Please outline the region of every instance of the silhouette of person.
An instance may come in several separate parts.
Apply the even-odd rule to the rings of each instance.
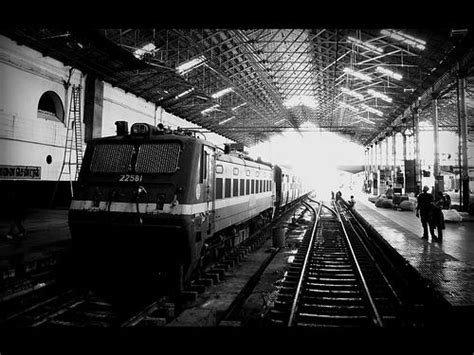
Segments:
[[[432,209],[433,198],[432,194],[428,193],[429,189],[428,185],[423,187],[423,192],[419,194],[417,198],[416,217],[420,217],[423,229],[423,234],[422,239],[428,239],[428,226],[430,231],[432,240],[436,242],[437,238],[434,232],[433,215],[433,207]]]

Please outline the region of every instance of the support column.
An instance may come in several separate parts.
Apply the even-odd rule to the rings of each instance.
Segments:
[[[390,171],[389,152],[389,136],[386,135],[385,138],[385,181],[386,181],[390,179],[391,181],[391,171],[389,175],[386,173]]]
[[[422,188],[421,183],[422,185],[421,171],[420,150],[420,146],[419,123],[419,117],[420,111],[417,107],[413,112],[413,119],[415,146],[415,152],[414,156],[415,162],[415,194],[416,196],[421,192]]]
[[[397,163],[396,144],[396,132],[394,131],[392,135],[392,178],[393,188],[395,189],[396,184],[397,180]],[[399,189],[398,192],[401,192]],[[400,187],[397,188],[400,189]]]
[[[374,195],[378,195],[379,175],[378,156],[379,155],[378,148],[380,144],[377,140],[374,144],[374,165],[373,184],[373,193]]]
[[[402,191],[403,195],[407,193],[406,189],[407,181],[406,169],[407,153],[407,137],[405,133],[404,132],[402,133],[403,139],[403,156],[404,168],[403,172],[404,180]]]
[[[382,181],[383,179],[384,181],[385,175],[383,172],[385,168],[383,162],[383,146],[382,148],[383,142],[381,141],[380,140],[378,145],[379,147],[379,162],[378,181],[378,192],[379,194],[383,192],[383,188]]]
[[[460,205],[462,211],[468,211],[469,207],[470,190],[469,187],[469,176],[467,140],[468,130],[468,119],[465,99],[466,95],[466,82],[465,73],[458,72],[457,83],[457,95],[458,117],[460,141],[459,147],[460,161],[462,157],[462,167],[460,177],[461,178],[460,185],[461,189],[460,190],[461,195],[460,202],[462,201],[461,206]]]
[[[434,129],[433,133],[434,145],[434,162],[433,166],[434,184],[434,192],[440,191],[444,191],[444,187],[442,181],[442,176],[440,175],[439,160],[439,131],[438,108],[438,100],[437,96],[433,96],[433,125]]]

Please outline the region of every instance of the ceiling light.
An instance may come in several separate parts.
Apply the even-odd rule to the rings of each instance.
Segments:
[[[144,45],[140,48],[134,51],[133,53],[136,58],[140,59],[147,53],[152,53],[156,50],[156,46],[152,43],[151,42]]]
[[[401,80],[402,79],[402,75],[394,72],[385,68],[381,67],[376,67],[376,71],[386,75],[392,78],[397,80]]]
[[[195,90],[195,88],[191,88],[181,93],[176,96],[175,95],[175,99],[178,99],[190,93]]]
[[[346,73],[354,76],[362,80],[367,81],[372,81],[371,77],[362,73],[358,72],[346,67],[346,68],[343,69],[344,73]]]
[[[220,125],[224,124],[224,123],[228,122],[236,117],[234,116],[231,117],[226,119],[218,123]]]
[[[285,121],[287,119],[282,119],[278,121],[273,124],[276,125]]]
[[[391,98],[384,94],[376,91],[372,89],[368,89],[367,91],[370,95],[374,97],[379,98],[390,103],[392,102],[392,98]]]
[[[247,102],[245,102],[241,104],[230,109],[233,111],[237,110],[238,109],[243,106],[247,105]]]
[[[210,112],[215,111],[219,105],[217,104],[214,105],[200,112],[203,114],[203,115]]]
[[[369,43],[365,42],[362,41],[356,38],[349,36],[348,36],[347,40],[355,45],[370,51],[377,52],[375,53],[381,54],[384,52],[383,49],[377,47]]]
[[[340,106],[348,109],[354,112],[357,112],[358,110],[358,109],[351,105],[347,104],[343,102],[340,102],[339,104]]]
[[[183,63],[177,66],[176,69],[177,70],[179,74],[183,75],[191,71],[191,70],[196,68],[202,64],[203,64],[206,59],[203,55],[198,57],[194,58]]]
[[[232,91],[233,91],[233,88],[227,88],[223,89],[211,95],[212,98],[219,98]]]
[[[378,116],[383,116],[383,112],[382,112],[371,107],[365,104],[361,104],[361,108],[362,107],[366,110],[375,114],[380,115]]]
[[[342,86],[341,91],[344,93],[359,99],[359,100],[363,100],[364,98],[364,96],[363,95],[359,93],[348,89]]]
[[[384,30],[386,29],[382,30],[381,31],[381,35],[382,34],[406,44],[414,47],[418,49],[423,50],[425,49],[426,42],[406,34],[400,31],[390,30],[392,29]]]

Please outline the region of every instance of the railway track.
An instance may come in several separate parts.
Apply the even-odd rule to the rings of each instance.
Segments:
[[[403,305],[396,291],[357,230],[349,225],[349,221],[345,220],[338,205],[328,206],[310,199],[306,206],[312,211],[314,224],[311,232],[306,235],[289,269],[286,273],[274,306],[270,313],[271,324],[283,326],[342,327],[386,327],[400,325],[400,313]]]
[[[0,327],[120,327],[149,326],[163,326],[175,318],[182,309],[184,300],[170,299],[169,295],[159,294],[151,294],[143,298],[139,304],[127,299],[118,302],[112,302],[110,297],[105,297],[87,287],[65,287],[57,284],[53,281],[49,284],[42,285],[36,291],[31,287],[29,293],[17,297],[13,305],[8,305],[0,320]],[[247,254],[261,246],[268,237],[268,230],[284,216],[293,212],[291,208],[272,222],[264,226],[234,249],[206,267],[190,284],[185,291],[184,299],[193,302],[198,293],[204,292],[207,287],[225,279],[225,273],[244,259]]]

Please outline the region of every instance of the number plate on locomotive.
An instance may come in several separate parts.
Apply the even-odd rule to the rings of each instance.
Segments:
[[[119,181],[122,182],[138,182],[142,181],[143,177],[142,175],[124,174],[126,175],[120,175],[120,177]]]

